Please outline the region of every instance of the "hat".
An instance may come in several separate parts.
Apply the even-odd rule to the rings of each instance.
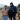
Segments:
[[[9,4],[14,4],[12,2]]]

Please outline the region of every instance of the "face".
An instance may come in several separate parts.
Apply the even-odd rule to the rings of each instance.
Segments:
[[[7,8],[7,6],[4,6],[4,8]]]
[[[12,4],[11,5],[12,7]]]

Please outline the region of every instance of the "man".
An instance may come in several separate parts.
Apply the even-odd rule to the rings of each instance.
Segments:
[[[16,5],[15,7],[11,1],[10,5],[9,16],[10,19],[12,20],[12,16],[14,20],[17,20],[15,19],[16,13],[17,12]]]
[[[8,10],[6,5],[5,5],[3,10],[2,8],[1,15],[3,17],[2,20],[8,20]]]

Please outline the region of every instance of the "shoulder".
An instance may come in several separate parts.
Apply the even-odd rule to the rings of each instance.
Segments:
[[[8,8],[7,10],[9,10]]]

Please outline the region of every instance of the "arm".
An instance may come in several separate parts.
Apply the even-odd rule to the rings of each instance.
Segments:
[[[15,16],[17,12],[17,8],[15,6]]]
[[[15,8],[15,12],[17,13],[17,8]]]
[[[1,16],[3,17],[3,9],[1,12]]]
[[[9,9],[8,12],[8,16],[10,12],[10,11]]]

